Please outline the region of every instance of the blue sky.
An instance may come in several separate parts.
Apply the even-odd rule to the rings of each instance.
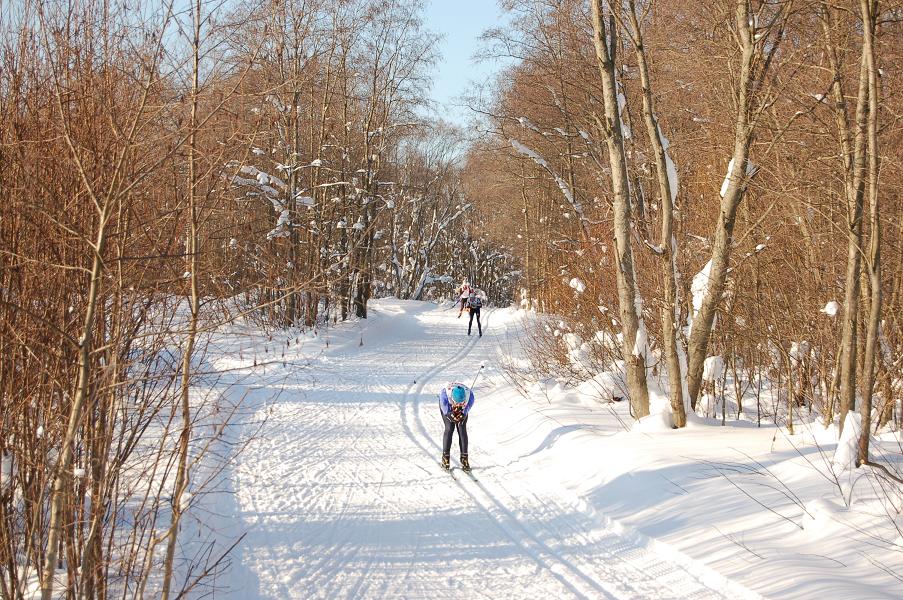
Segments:
[[[439,104],[438,110],[440,115],[447,120],[463,125],[472,113],[465,108],[454,106],[455,99],[466,90],[470,81],[486,81],[499,67],[491,63],[477,64],[471,59],[480,46],[479,37],[485,29],[502,24],[502,16],[495,0],[427,0],[424,20],[427,28],[444,36],[438,49],[441,57],[436,67],[431,97]]]

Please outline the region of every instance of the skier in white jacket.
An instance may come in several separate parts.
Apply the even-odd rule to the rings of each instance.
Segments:
[[[468,299],[473,289],[468,279],[464,279],[461,285],[457,290],[458,294],[458,301],[460,305],[458,319],[460,317],[466,305]]]

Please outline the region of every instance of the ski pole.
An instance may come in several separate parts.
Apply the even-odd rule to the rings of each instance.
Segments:
[[[481,372],[485,365],[481,365],[478,370],[470,387],[471,392],[472,391],[477,379],[479,376]]]

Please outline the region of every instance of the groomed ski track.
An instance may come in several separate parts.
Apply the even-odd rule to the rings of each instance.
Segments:
[[[531,470],[529,457],[512,450],[511,443],[537,417],[534,405],[521,401],[495,369],[501,349],[507,347],[510,312],[483,309],[484,337],[466,336],[466,314],[456,320],[457,310],[433,304],[385,300],[375,303],[366,322],[334,328],[316,352],[290,346],[285,361],[250,370],[230,392],[242,394],[252,416],[236,438],[249,444],[225,473],[235,496],[218,508],[231,533],[247,533],[219,585],[232,590],[225,598],[457,598],[541,598],[694,599],[756,597],[704,568],[665,552],[642,536],[621,529],[552,480]],[[469,384],[481,363],[488,368],[476,385],[476,403],[468,426],[475,481],[457,470],[453,477],[439,469],[441,423],[436,395],[443,382],[457,378]],[[214,363],[233,372],[259,350],[260,340],[237,336]],[[531,453],[555,451],[544,442]],[[451,465],[458,467],[455,437]],[[584,460],[616,460],[612,457],[588,457]]]

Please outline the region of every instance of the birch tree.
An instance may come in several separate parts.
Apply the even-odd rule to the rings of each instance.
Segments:
[[[646,377],[646,365],[648,352],[647,335],[643,321],[643,302],[638,293],[631,242],[631,214],[626,153],[624,147],[616,74],[616,51],[617,46],[615,20],[613,16],[607,19],[602,0],[591,0],[593,38],[600,76],[602,82],[605,111],[604,120],[597,118],[598,126],[607,141],[615,219],[614,228],[617,255],[616,270],[621,326],[623,337],[623,353],[627,374],[627,383],[633,415],[640,418],[649,414],[649,398]]]
[[[729,267],[737,210],[744,197],[750,179],[756,172],[756,168],[750,161],[750,148],[754,137],[757,120],[769,101],[763,88],[770,66],[784,35],[785,20],[793,2],[782,2],[773,6],[762,1],[754,12],[751,0],[738,0],[735,6],[732,34],[735,38],[740,52],[734,98],[736,117],[734,129],[733,152],[722,189],[710,260],[704,278],[700,308],[693,317],[688,349],[688,390],[691,406],[695,409],[702,382],[703,370],[716,313],[721,302]]]
[[[674,204],[678,193],[676,168],[667,150],[667,139],[662,132],[659,121],[656,116],[646,51],[641,24],[648,11],[638,14],[636,1],[629,0],[627,15],[629,25],[625,27],[635,50],[642,89],[644,123],[654,155],[661,208],[661,234],[657,252],[661,259],[662,279],[665,283],[664,296],[664,305],[661,311],[663,344],[669,379],[669,388],[674,425],[684,428],[686,421],[684,383],[685,375],[678,338],[680,311],[678,296],[676,255],[677,243],[673,228]]]
[[[878,142],[879,94],[876,42],[877,21],[879,13],[879,0],[860,0],[859,4],[863,35],[863,61],[867,75],[868,99],[867,146],[868,163],[867,167],[868,197],[870,212],[870,241],[867,256],[867,272],[870,291],[861,394],[862,398],[860,409],[861,429],[858,447],[858,463],[869,463],[869,443],[871,432],[872,400],[875,383],[876,356],[878,352],[878,340],[882,309],[881,246],[881,215],[879,201],[879,183],[880,161]]]

